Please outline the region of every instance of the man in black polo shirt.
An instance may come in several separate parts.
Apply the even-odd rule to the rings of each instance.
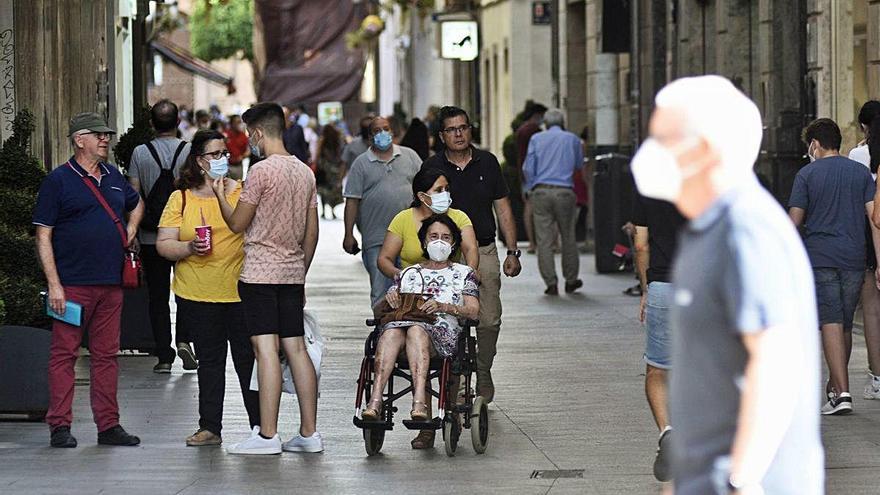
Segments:
[[[440,128],[439,136],[446,149],[424,161],[422,168],[435,167],[443,170],[449,180],[452,199],[452,207],[464,211],[472,221],[478,242],[480,255],[479,272],[481,282],[480,307],[480,323],[477,329],[477,393],[491,403],[494,397],[494,386],[490,372],[496,352],[496,345],[500,329],[502,308],[500,298],[500,264],[495,240],[496,232],[495,213],[499,219],[500,227],[507,249],[507,255],[502,268],[507,277],[516,277],[521,269],[515,224],[508,198],[509,191],[496,157],[489,152],[477,149],[472,144],[471,126],[466,112],[458,107],[447,106],[440,109],[438,117]]]
[[[639,319],[646,327],[646,341],[644,359],[646,364],[645,393],[660,434],[657,453],[654,464],[654,475],[660,481],[670,480],[669,455],[669,434],[672,430],[668,417],[667,404],[667,374],[671,366],[671,335],[669,329],[669,310],[672,300],[672,287],[671,283],[672,263],[676,253],[678,233],[685,220],[672,203],[638,196],[634,202],[633,221],[636,227],[635,242],[636,255],[635,260],[642,291]]]

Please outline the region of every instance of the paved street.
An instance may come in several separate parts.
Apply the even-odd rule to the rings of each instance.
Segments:
[[[550,299],[543,296],[535,256],[525,255],[523,276],[503,281],[504,323],[495,370],[497,393],[491,412],[489,447],[485,455],[475,456],[465,435],[456,458],[446,458],[440,438],[434,451],[411,451],[409,444],[411,433],[400,427],[388,435],[381,456],[367,458],[360,431],[351,424],[357,375],[367,331],[363,324],[368,304],[368,283],[359,258],[347,256],[340,250],[342,221],[322,223],[321,241],[308,286],[308,306],[319,314],[327,341],[318,424],[326,440],[326,452],[315,455],[286,454],[270,457],[238,457],[226,455],[221,448],[186,448],[183,441],[197,427],[196,373],[181,371],[178,361],[171,377],[151,373],[153,358],[121,358],[120,401],[123,425],[143,439],[140,448],[97,448],[86,387],[77,387],[73,432],[81,445],[73,450],[51,450],[45,424],[0,423],[0,494],[65,493],[187,494],[204,493],[379,493],[656,494],[662,489],[650,474],[656,433],[643,396],[642,332],[636,320],[637,300],[620,294],[633,281],[632,276],[596,276],[591,257],[583,257],[581,271],[587,287],[578,295]],[[852,363],[855,415],[824,420],[830,493],[869,494],[879,490],[880,405],[860,400],[866,352],[859,336]],[[230,360],[223,439],[229,444],[247,435],[246,420]],[[297,424],[295,403],[285,395],[282,404],[281,433],[286,440]],[[532,479],[533,470],[584,470],[582,479]],[[78,377],[87,378],[86,361],[81,359]],[[405,398],[399,404],[404,411],[409,405]],[[797,370],[791,370],[791,380],[798,380]]]

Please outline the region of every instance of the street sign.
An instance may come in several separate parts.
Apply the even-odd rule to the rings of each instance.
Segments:
[[[318,104],[317,111],[318,122],[320,126],[331,124],[335,124],[343,119],[343,106],[341,102],[322,102]]]
[[[470,61],[476,59],[479,53],[478,34],[478,25],[476,21],[446,21],[441,23],[441,57],[447,59],[456,59],[464,61]]]

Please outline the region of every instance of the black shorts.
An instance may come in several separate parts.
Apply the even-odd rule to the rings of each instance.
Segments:
[[[238,289],[244,311],[245,323],[248,333],[252,336],[258,335],[275,334],[281,338],[300,337],[304,336],[304,284],[250,284],[239,281]]]

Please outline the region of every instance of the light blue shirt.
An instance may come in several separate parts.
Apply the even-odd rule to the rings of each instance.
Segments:
[[[530,140],[527,155],[523,166],[523,170],[526,180],[526,190],[531,190],[536,186],[541,184],[573,188],[573,175],[575,171],[583,168],[584,164],[583,148],[580,139],[573,133],[566,131],[557,126],[553,126],[549,130],[533,135]]]

